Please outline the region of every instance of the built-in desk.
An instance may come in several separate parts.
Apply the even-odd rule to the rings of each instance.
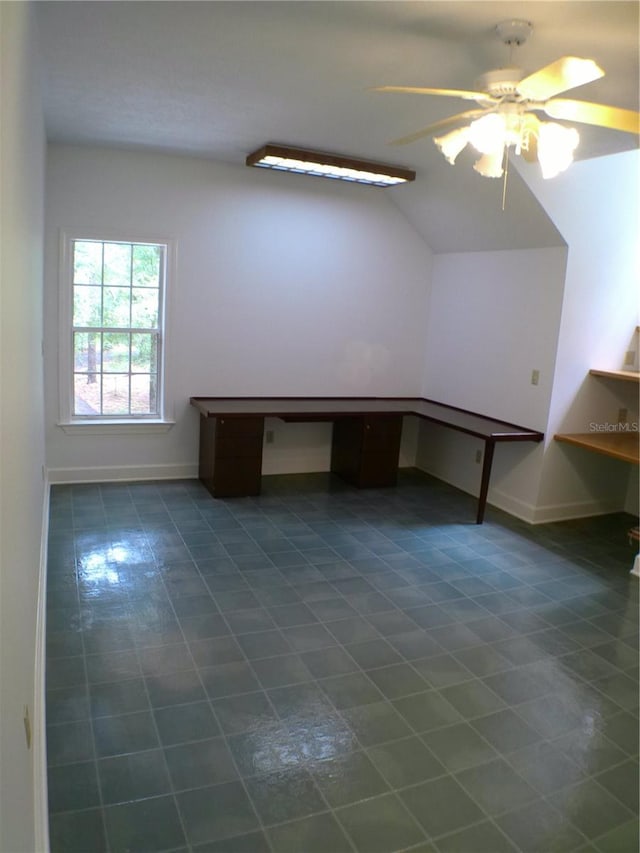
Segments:
[[[545,436],[541,432],[421,398],[241,398],[191,397],[191,403],[200,413],[200,438],[199,477],[215,498],[260,494],[264,417],[274,417],[289,422],[308,422],[329,421],[333,423],[331,471],[359,488],[392,486],[396,483],[403,416],[410,415],[483,439],[485,446],[476,522],[483,522],[495,444],[501,442],[525,441],[538,442]]]

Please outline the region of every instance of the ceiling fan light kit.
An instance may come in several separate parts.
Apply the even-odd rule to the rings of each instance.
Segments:
[[[551,178],[566,170],[572,164],[579,141],[578,130],[555,122],[541,121],[535,113],[543,113],[551,119],[583,123],[635,134],[640,133],[640,114],[634,111],[605,105],[554,97],[568,90],[591,82],[604,76],[604,72],[593,59],[565,56],[529,75],[514,65],[486,72],[476,81],[477,91],[415,87],[389,86],[377,87],[377,91],[456,97],[477,102],[477,107],[436,122],[426,128],[397,140],[391,144],[403,145],[431,135],[441,129],[455,128],[433,140],[449,163],[454,164],[458,155],[469,143],[481,155],[473,167],[481,176],[499,178],[505,171],[510,151],[530,162],[539,162],[543,178]],[[522,45],[533,31],[532,23],[522,20],[509,20],[498,24],[495,29],[502,42],[510,48],[510,64],[514,47]],[[462,122],[470,119],[470,123],[460,127]]]
[[[434,142],[450,164],[455,164],[456,158],[469,143],[482,155],[474,164],[474,169],[484,177],[500,178],[503,174],[505,157],[509,148],[513,148],[516,155],[535,157],[540,166],[543,178],[551,178],[566,170],[573,161],[574,153],[580,140],[577,130],[550,122],[540,122],[530,115],[517,115],[506,113],[490,113],[464,127],[459,128],[441,137],[434,138]]]
[[[321,177],[354,183],[383,187],[393,186],[414,180],[416,175],[415,171],[393,166],[331,154],[269,143],[246,157],[246,165],[275,170]]]

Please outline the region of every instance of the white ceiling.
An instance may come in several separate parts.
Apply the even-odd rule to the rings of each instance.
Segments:
[[[606,77],[571,92],[572,97],[638,110],[638,4],[635,0],[595,2],[494,2],[368,2],[270,2],[36,2],[44,67],[45,118],[49,140],[56,142],[145,148],[243,164],[246,155],[269,140],[408,166],[418,171],[416,183],[387,191],[435,251],[487,249],[557,245],[562,241],[515,170],[510,171],[506,214],[500,214],[502,182],[477,176],[464,152],[455,167],[448,166],[429,138],[401,148],[390,148],[387,142],[468,107],[457,99],[374,93],[367,89],[382,84],[417,85],[469,89],[482,71],[508,64],[509,51],[493,33],[496,22],[521,17],[533,22],[533,36],[515,52],[514,62],[530,72],[565,54],[593,58],[606,70]],[[582,157],[602,156],[637,146],[635,136],[580,125]],[[273,180],[297,180],[301,178],[274,174]]]

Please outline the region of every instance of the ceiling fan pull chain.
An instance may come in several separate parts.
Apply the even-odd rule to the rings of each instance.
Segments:
[[[506,195],[508,174],[509,162],[509,146],[505,146],[505,153],[504,176],[503,183],[502,206],[502,211],[505,212]]]

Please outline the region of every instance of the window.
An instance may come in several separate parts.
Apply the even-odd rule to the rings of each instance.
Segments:
[[[71,283],[71,305],[67,304],[66,316],[71,315],[71,358],[64,359],[67,387],[71,387],[68,409],[71,422],[92,421],[162,419],[163,333],[164,297],[168,244],[87,239],[72,239],[69,244]]]

